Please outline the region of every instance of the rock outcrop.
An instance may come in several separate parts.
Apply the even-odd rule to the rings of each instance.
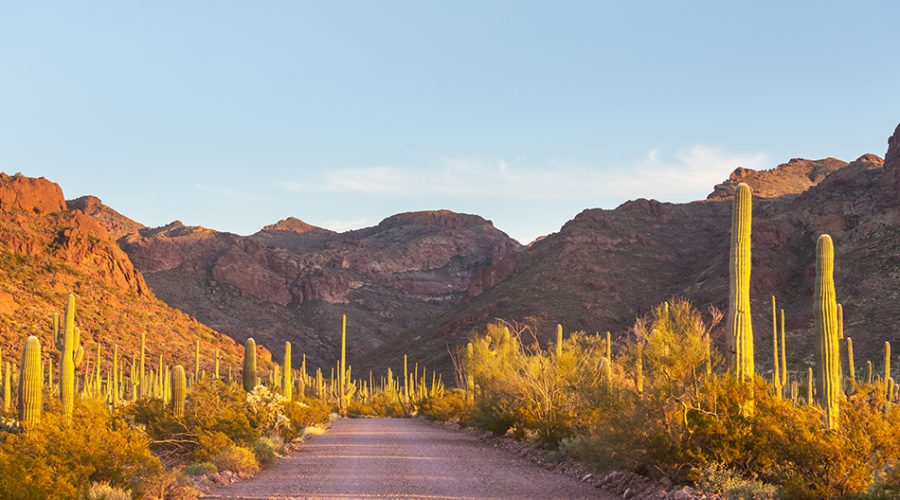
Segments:
[[[120,239],[120,243],[160,297],[241,341],[250,335],[266,345],[281,346],[286,339],[292,341],[316,363],[327,364],[336,351],[341,313],[348,315],[355,356],[359,356],[384,343],[396,339],[401,331],[442,313],[465,296],[474,275],[495,260],[518,250],[521,246],[481,217],[444,211],[404,213],[389,217],[376,226],[340,234],[307,224],[295,218],[284,219],[248,237],[197,227],[187,227],[177,221],[161,228],[139,230]]]
[[[812,358],[812,297],[816,236],[831,233],[836,245],[836,281],[839,301],[843,303],[847,335],[854,336],[858,367],[868,359],[876,360],[883,341],[900,342],[900,324],[892,306],[900,300],[900,215],[900,195],[900,127],[891,140],[886,161],[871,153],[849,163],[831,158],[816,161],[796,159],[764,172],[738,169],[705,200],[680,205],[641,199],[630,201],[613,210],[586,209],[556,232],[477,271],[469,287],[466,299],[437,318],[414,326],[404,337],[420,336],[411,353],[433,367],[451,368],[447,351],[464,342],[468,334],[496,318],[533,326],[541,341],[551,341],[556,323],[563,323],[567,330],[612,331],[615,338],[628,337],[634,320],[671,296],[686,296],[702,308],[712,306],[725,310],[729,293],[727,284],[731,195],[738,181],[754,186],[752,295],[759,367],[772,366],[769,357],[771,324],[770,297],[775,294],[786,313],[790,370],[802,372]],[[387,344],[372,353],[365,368],[383,366],[378,360],[393,360],[402,355],[400,346]]]
[[[83,333],[86,351],[92,352],[97,341],[104,343],[104,356],[110,356],[113,343],[119,345],[124,356],[135,352],[139,332],[146,331],[155,355],[163,355],[168,362],[193,352],[193,344],[198,338],[209,348],[220,348],[225,364],[233,363],[236,368],[240,349],[232,340],[202,325],[182,312],[173,309],[155,297],[141,275],[107,229],[126,226],[128,219],[103,206],[94,197],[82,198],[67,205],[59,186],[46,179],[0,174],[0,350],[15,352],[21,349],[21,341],[28,335],[37,335],[46,347],[52,338],[49,325],[50,315],[63,309],[68,293],[73,292],[78,296],[78,321]],[[129,227],[141,226],[132,222]]]

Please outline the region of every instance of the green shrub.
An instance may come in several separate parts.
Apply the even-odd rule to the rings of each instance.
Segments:
[[[425,399],[420,406],[420,413],[429,418],[435,420],[455,422],[461,422],[466,420],[469,414],[469,410],[466,406],[465,401],[465,395],[464,391],[458,389],[451,391],[446,391],[442,397],[433,397]]]
[[[270,439],[265,437],[261,437],[254,443],[253,450],[254,455],[259,465],[264,467],[269,465],[274,462],[276,458],[274,442]]]
[[[259,465],[253,452],[246,447],[232,446],[222,451],[212,459],[213,464],[221,471],[230,471],[242,477],[248,477],[259,470]]]
[[[90,488],[87,495],[87,500],[131,500],[132,496],[128,491],[118,488],[112,486],[106,482],[100,483],[93,483]]]
[[[160,461],[148,449],[149,440],[146,434],[119,417],[110,415],[100,402],[79,400],[74,407],[71,426],[67,424],[60,411],[46,412],[38,426],[28,432],[17,434],[6,434],[0,441],[0,498],[55,498],[78,497],[87,495],[91,484],[105,482],[113,487],[131,491],[139,496],[158,480],[163,471]],[[50,407],[57,408],[59,403],[50,403]]]
[[[730,500],[765,500],[777,498],[778,490],[776,486],[764,483],[756,479],[745,479],[735,472],[716,463],[710,463],[703,469],[696,472],[699,477],[697,487],[705,493],[710,494],[718,493]]]
[[[318,399],[307,398],[302,402],[295,401],[286,403],[281,410],[282,414],[286,417],[290,424],[289,426],[282,426],[277,433],[285,442],[289,442],[302,435],[303,430],[307,427],[319,425],[324,425],[330,422],[333,407],[328,403]]]
[[[207,461],[211,459],[219,453],[235,444],[229,437],[220,431],[204,429],[198,430],[197,439],[198,444],[193,453],[193,459],[200,461]]]
[[[201,476],[218,473],[218,469],[215,464],[208,462],[200,462],[187,465],[182,472],[186,475],[192,477],[197,476]]]

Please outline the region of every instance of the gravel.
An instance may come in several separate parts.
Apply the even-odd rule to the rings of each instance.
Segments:
[[[594,498],[608,499],[617,498],[579,480],[549,471],[524,458],[504,450],[487,446],[471,434],[445,429],[414,419],[342,419],[335,422],[326,434],[310,438],[300,451],[285,458],[250,479],[225,486],[211,492],[206,498],[254,499],[269,498],[415,498],[432,499],[505,498],[509,499]]]

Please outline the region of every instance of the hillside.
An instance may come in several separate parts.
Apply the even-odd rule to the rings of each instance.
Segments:
[[[223,367],[232,366],[237,369],[242,349],[228,337],[214,331],[156,298],[128,257],[118,246],[100,221],[79,209],[68,209],[59,186],[45,179],[0,174],[0,348],[7,360],[17,358],[27,335],[36,335],[41,339],[45,355],[51,353],[58,360],[58,353],[51,345],[50,321],[53,313],[62,311],[69,291],[77,295],[77,322],[80,327],[87,356],[83,370],[96,363],[96,343],[100,342],[105,363],[111,358],[114,344],[119,346],[121,354],[129,360],[139,348],[139,333],[146,332],[148,356],[155,361],[162,354],[165,362],[193,366],[194,341],[201,340],[204,368],[212,370],[214,351],[217,347],[222,351]]]
[[[475,273],[495,260],[519,249],[520,245],[481,217],[444,211],[398,214],[373,227],[339,234],[289,218],[246,237],[199,227],[188,227],[177,221],[156,229],[142,228],[118,240],[159,298],[240,341],[251,335],[280,354],[283,341],[293,341],[295,352],[306,352],[314,366],[329,366],[338,353],[341,315],[347,313],[351,356],[358,360],[380,345],[404,338],[401,334],[415,324],[432,319],[463,299]]]
[[[680,205],[640,199],[628,202],[613,210],[587,209],[555,233],[480,270],[470,286],[466,300],[434,320],[418,325],[405,333],[408,338],[422,336],[412,347],[385,345],[369,357],[375,367],[400,358],[402,349],[436,367],[449,368],[448,348],[464,342],[468,335],[495,317],[535,325],[543,341],[550,341],[556,322],[562,322],[568,330],[611,331],[616,338],[627,336],[635,318],[671,296],[685,296],[703,307],[727,308],[728,290],[727,282],[731,200],[727,197],[738,181],[755,186],[752,290],[757,366],[771,366],[771,294],[786,311],[790,370],[803,371],[812,360],[812,306],[815,240],[820,233],[832,234],[836,247],[836,279],[838,298],[844,305],[846,334],[854,338],[858,367],[869,358],[878,365],[883,341],[900,342],[900,319],[895,312],[900,293],[900,127],[894,134],[885,160],[867,153],[849,164],[833,159],[813,161],[797,159],[768,171],[737,170],[705,200]],[[724,343],[719,330],[717,342]]]

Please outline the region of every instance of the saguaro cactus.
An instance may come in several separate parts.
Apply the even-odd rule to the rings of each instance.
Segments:
[[[39,423],[41,418],[42,398],[41,353],[40,342],[36,336],[29,336],[24,343],[19,379],[18,402],[18,411],[20,423],[27,428]]]
[[[3,388],[3,406],[4,412],[9,412],[11,404],[11,364],[7,361],[5,364],[5,371]]]
[[[888,382],[891,377],[891,368],[890,364],[891,358],[891,347],[890,342],[885,341],[884,346],[884,353],[883,368],[884,370],[883,381],[885,389],[885,397],[889,397],[890,395],[887,389],[888,385]]]
[[[730,283],[730,290],[727,337],[731,371],[740,381],[750,382],[754,376],[754,358],[752,325],[750,313],[751,236],[752,214],[752,194],[749,185],[742,183],[737,186],[734,200],[732,218],[732,232],[729,269]]]
[[[184,415],[186,392],[186,380],[185,371],[182,365],[176,365],[174,369],[173,400],[173,411],[176,416],[180,417]]]
[[[243,386],[246,392],[252,392],[257,384],[257,370],[256,347],[256,343],[252,337],[247,339],[244,345],[243,374]]]
[[[141,332],[140,341],[140,362],[139,371],[139,397],[142,399],[146,397],[148,393],[148,389],[146,381],[145,366],[146,342],[146,336],[145,332]]]
[[[75,327],[75,295],[70,293],[65,313],[64,332],[60,347],[61,353],[60,395],[63,407],[63,412],[67,419],[71,417],[74,406],[75,384],[75,367],[81,363],[84,351],[80,343],[80,330]]]
[[[556,355],[557,359],[561,358],[562,354],[563,344],[563,328],[561,324],[557,324],[556,341]]]
[[[817,390],[821,404],[825,411],[828,429],[837,429],[839,425],[839,403],[842,393],[839,359],[839,346],[838,341],[839,329],[836,297],[833,277],[834,261],[834,247],[830,235],[820,235],[817,244],[816,281],[814,310],[816,334],[816,348]]]
[[[293,396],[292,362],[291,357],[291,342],[285,342],[284,351],[283,369],[282,369],[283,380],[282,385],[283,395],[288,401],[292,400]]]
[[[466,385],[467,401],[474,404],[475,398],[475,386],[474,363],[474,346],[470,341],[466,348],[466,362],[465,366],[466,372]]]
[[[846,339],[846,348],[848,361],[848,365],[849,375],[851,387],[855,388],[856,384],[855,359],[854,361],[853,341],[851,337],[847,336]]]
[[[346,372],[346,315],[342,315],[342,325],[341,348],[340,371],[339,377],[340,393],[340,410],[342,415],[346,414],[347,407],[346,394],[347,387]]]

